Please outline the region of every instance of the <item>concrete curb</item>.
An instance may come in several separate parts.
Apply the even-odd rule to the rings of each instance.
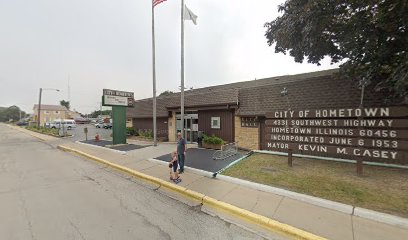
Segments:
[[[216,176],[219,179],[234,183],[254,189],[275,194],[304,202],[322,207],[323,207],[341,212],[352,215],[353,211],[353,206],[336,202],[315,197],[286,190],[257,183],[252,182],[244,180],[223,175],[220,174]]]
[[[356,207],[355,207],[353,215],[356,216],[372,220],[379,222],[388,224],[408,229],[408,219],[392,215],[374,211],[372,210]]]
[[[84,145],[96,148],[101,149],[109,150],[123,155],[127,154],[127,152],[113,149],[108,148],[100,146],[90,144],[79,142],[81,141],[75,141],[75,143]]]
[[[303,239],[318,240],[323,238],[310,233],[265,217],[237,207],[232,205],[215,199],[202,194],[174,184],[155,177],[153,177],[126,167],[116,164],[110,162],[75,149],[60,145],[57,147],[64,151],[73,152],[122,172],[129,174],[147,182],[158,184],[160,188],[164,188],[180,195],[186,198],[195,200],[199,202],[204,206],[207,206],[219,210],[224,213],[238,217],[246,221],[257,225],[271,231],[283,234],[296,239]]]
[[[316,197],[311,196],[290,191],[261,184],[248,181],[223,175],[219,174],[216,178],[223,180],[233,183],[259,190],[264,192],[268,192],[293,199],[329,209],[334,210],[348,214],[354,216],[356,216],[374,221],[408,229],[408,219],[367,209],[356,207],[349,205]]]

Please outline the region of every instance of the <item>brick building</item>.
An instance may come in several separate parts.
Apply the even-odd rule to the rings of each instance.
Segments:
[[[219,136],[228,142],[238,142],[239,146],[248,149],[267,149],[267,127],[268,113],[279,111],[313,109],[359,108],[362,91],[358,87],[359,81],[337,77],[338,69],[328,70],[294,75],[290,75],[240,82],[185,91],[185,130],[187,140],[195,142],[198,130],[207,134]],[[170,95],[157,98],[157,128],[159,137],[171,141],[175,141],[177,131],[181,131],[180,126],[180,93],[175,93]],[[152,98],[135,101],[135,107],[127,110],[127,118],[132,120],[134,128],[140,130],[152,129]],[[385,104],[386,93],[373,91],[374,83],[365,88],[364,107],[392,106],[396,104]],[[286,87],[288,95],[282,97],[282,91]]]
[[[69,111],[65,106],[57,105],[53,105],[41,104],[40,115],[40,125],[43,126],[47,123],[51,122],[56,119],[64,119],[68,118],[69,114],[68,116]],[[35,104],[33,108],[33,121],[37,122],[38,120],[38,104]]]

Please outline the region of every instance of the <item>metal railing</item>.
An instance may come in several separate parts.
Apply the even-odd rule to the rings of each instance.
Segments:
[[[213,155],[213,160],[224,160],[228,158],[237,154],[238,152],[238,147],[237,142],[233,142],[222,146],[221,149],[222,150],[217,150]]]

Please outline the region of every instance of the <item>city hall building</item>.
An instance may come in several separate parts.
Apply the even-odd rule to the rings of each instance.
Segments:
[[[185,91],[185,121],[184,126],[185,138],[190,142],[196,142],[199,131],[220,137],[227,142],[236,142],[242,148],[252,150],[286,151],[292,147],[295,153],[348,158],[363,157],[387,159],[392,162],[397,162],[404,158],[408,160],[408,118],[408,109],[405,103],[384,103],[388,93],[375,91],[373,83],[364,88],[363,109],[360,105],[362,92],[358,81],[338,76],[338,69],[301,74],[281,76],[208,87]],[[180,93],[175,93],[168,96],[157,97],[157,137],[166,141],[175,141],[177,132],[181,131],[180,104]],[[151,98],[135,101],[134,108],[128,108],[127,117],[135,129],[144,131],[153,129],[153,102]]]

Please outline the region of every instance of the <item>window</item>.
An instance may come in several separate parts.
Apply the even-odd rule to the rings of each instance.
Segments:
[[[211,128],[216,129],[220,129],[220,117],[211,117]]]
[[[59,111],[55,111],[56,114],[59,114]]]

